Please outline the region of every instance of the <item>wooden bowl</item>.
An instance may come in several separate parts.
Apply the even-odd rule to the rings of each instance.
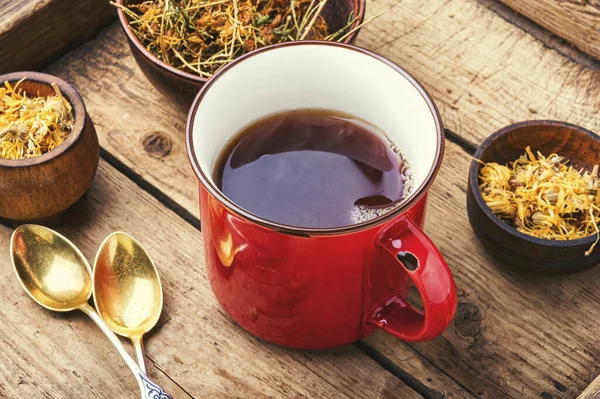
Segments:
[[[34,72],[18,72],[0,75],[0,83],[7,81],[13,84],[25,77],[26,79],[18,85],[31,97],[55,94],[50,83],[55,83],[72,106],[74,117],[73,130],[63,143],[54,149],[37,157],[18,160],[0,159],[0,218],[12,222],[47,222],[53,220],[82,196],[90,186],[97,169],[99,161],[99,145],[97,135],[91,120],[87,114],[82,98],[72,86],[59,78],[50,75]]]
[[[128,18],[121,8],[117,8],[120,23],[125,33],[134,58],[142,71],[157,90],[174,102],[183,110],[187,112],[199,90],[208,80],[197,75],[177,69],[162,61],[148,51],[129,27]],[[363,22],[366,4],[366,0],[329,0],[323,12],[324,18],[328,23],[332,33],[337,31],[346,25],[352,12],[359,18],[350,29],[354,28]],[[139,3],[141,0],[115,0],[118,5],[126,6],[133,3]],[[354,43],[359,30],[356,30],[345,39],[343,43]]]
[[[470,165],[467,195],[467,209],[470,222],[475,233],[486,249],[502,263],[539,272],[569,272],[582,270],[600,263],[600,244],[596,246],[593,252],[587,257],[585,253],[595,241],[596,235],[580,239],[565,241],[541,239],[519,232],[496,216],[485,203],[479,190],[479,173],[482,165],[474,160]],[[545,155],[556,153],[567,158],[574,167],[590,170],[596,164],[600,163],[600,137],[583,128],[566,123],[553,121],[527,121],[508,126],[494,133],[479,146],[474,157],[484,162],[496,162],[502,165],[515,160],[525,152],[525,148],[529,145],[534,153],[538,151]]]

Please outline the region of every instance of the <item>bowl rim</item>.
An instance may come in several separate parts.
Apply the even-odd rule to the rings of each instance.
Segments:
[[[19,159],[8,159],[0,158],[0,167],[11,168],[16,168],[40,165],[50,161],[60,156],[71,148],[77,141],[80,137],[85,127],[87,116],[87,112],[82,98],[73,86],[65,81],[55,76],[43,73],[30,71],[21,71],[0,75],[0,84],[4,85],[4,82],[15,83],[23,79],[43,84],[49,86],[52,82],[58,86],[63,96],[68,100],[72,107],[74,119],[73,130],[61,144],[54,149],[36,157]]]
[[[473,156],[469,170],[469,185],[471,193],[479,207],[492,222],[506,233],[528,242],[541,246],[550,247],[559,247],[563,248],[579,246],[591,246],[596,240],[596,233],[586,237],[572,240],[555,240],[539,238],[520,232],[516,229],[500,219],[497,215],[492,212],[485,202],[479,189],[478,176],[478,170],[481,165],[478,161],[483,153],[489,146],[492,143],[500,137],[522,128],[527,127],[547,126],[568,128],[591,137],[593,139],[600,142],[600,137],[589,130],[577,125],[561,121],[540,119],[542,120],[530,120],[514,123],[506,126],[498,130],[485,139],[478,147]]]
[[[421,83],[408,72],[396,63],[368,49],[349,44],[326,41],[303,40],[303,41],[286,42],[264,47],[243,55],[222,67],[208,83],[201,88],[190,108],[186,124],[186,143],[187,157],[200,185],[222,205],[230,212],[244,219],[261,226],[288,234],[310,237],[352,233],[383,225],[399,217],[426,196],[440,169],[445,151],[445,131],[441,116],[433,98]],[[342,48],[349,51],[353,51],[372,58],[386,65],[405,78],[423,98],[429,108],[435,126],[437,138],[436,147],[436,153],[433,165],[429,171],[423,184],[415,188],[407,200],[403,200],[399,206],[387,213],[364,222],[344,226],[325,228],[312,228],[295,226],[272,221],[254,214],[229,199],[205,173],[200,167],[194,148],[192,132],[196,113],[204,96],[216,81],[237,65],[261,53],[295,46],[328,46]]]
[[[126,14],[121,7],[126,7],[125,2],[128,0],[115,0],[119,22],[128,39],[129,43],[132,43],[139,52],[156,66],[184,80],[201,84],[205,84],[210,78],[205,78],[176,68],[161,60],[145,48],[145,47],[136,35],[132,31],[129,26]],[[358,16],[357,20],[350,28],[354,29],[364,21],[366,5],[366,0],[353,0],[354,5],[353,10]],[[358,29],[351,34],[340,43],[349,44],[353,41],[360,29]]]

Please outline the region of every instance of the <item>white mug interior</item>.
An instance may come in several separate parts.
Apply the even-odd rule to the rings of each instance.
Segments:
[[[409,163],[413,179],[413,188],[410,194],[404,201],[409,201],[423,190],[440,160],[443,140],[442,125],[434,105],[424,90],[415,80],[393,63],[355,47],[323,42],[297,42],[268,48],[244,57],[217,74],[201,91],[190,116],[191,142],[195,157],[203,175],[214,185],[212,178],[217,158],[228,142],[250,124],[266,116],[283,111],[298,109],[326,109],[353,115],[368,122],[384,132],[402,151]]]

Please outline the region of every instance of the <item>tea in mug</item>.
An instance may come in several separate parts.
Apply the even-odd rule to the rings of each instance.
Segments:
[[[400,151],[375,127],[362,120],[344,113],[319,109],[302,109],[282,112],[256,121],[244,129],[230,141],[219,156],[213,176],[218,187],[228,198],[244,209],[262,218],[281,224],[307,228],[337,228],[367,221],[393,210],[409,194],[412,184],[409,166]]]

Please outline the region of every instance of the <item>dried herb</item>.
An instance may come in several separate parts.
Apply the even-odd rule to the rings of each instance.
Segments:
[[[61,144],[73,129],[74,118],[70,103],[64,98],[57,85],[52,83],[55,94],[45,97],[28,97],[26,93],[18,88],[23,79],[13,86],[9,82],[5,82],[0,88],[0,158],[11,159],[19,159],[36,157],[54,149]]]
[[[599,238],[600,205],[598,165],[594,166],[591,172],[576,169],[568,165],[568,160],[554,153],[546,157],[538,152],[536,157],[528,146],[525,154],[515,161],[505,165],[494,163],[486,163],[479,174],[480,182],[479,188],[486,203],[494,213],[521,232],[540,238],[558,240],[569,240],[581,238],[596,234],[596,240],[586,253],[586,257],[591,253]]]
[[[352,28],[359,18],[351,14],[345,27],[330,35],[327,23],[321,14],[328,0],[149,0],[139,3],[126,6],[111,3],[123,10],[128,17],[130,28],[149,51],[163,61],[181,70],[193,73],[208,79],[221,67],[240,55],[264,46],[282,42],[308,39],[342,41],[361,26],[380,15],[373,16],[359,26]]]

